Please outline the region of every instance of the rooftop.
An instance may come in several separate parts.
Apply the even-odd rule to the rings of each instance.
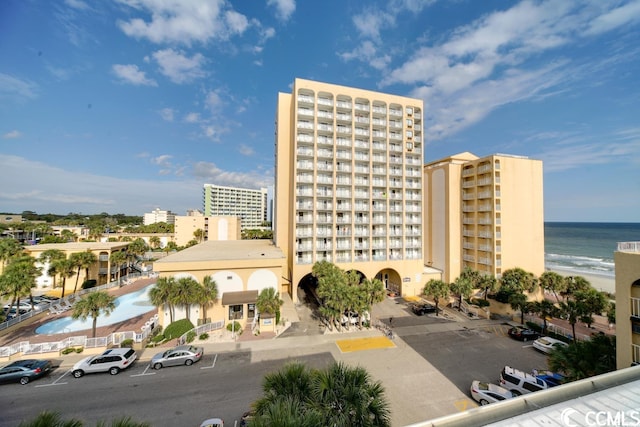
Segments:
[[[263,259],[281,259],[285,258],[284,254],[281,249],[275,246],[270,240],[257,239],[254,240],[207,241],[183,250],[156,261],[156,263],[181,262],[216,261],[224,260]]]
[[[51,243],[25,246],[27,250],[32,250],[43,251],[53,249],[57,249],[67,251],[105,250],[111,250],[117,248],[122,248],[128,246],[130,242],[71,242],[69,243]]]

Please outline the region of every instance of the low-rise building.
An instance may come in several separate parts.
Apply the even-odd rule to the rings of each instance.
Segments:
[[[618,369],[640,364],[640,242],[622,242],[617,244],[617,250],[614,254],[615,270],[616,324],[616,363]]]

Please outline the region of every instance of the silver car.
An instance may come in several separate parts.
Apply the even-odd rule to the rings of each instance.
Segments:
[[[184,365],[189,366],[198,361],[202,358],[204,351],[203,347],[197,347],[190,345],[183,345],[168,350],[162,353],[159,353],[153,356],[150,365],[153,369],[161,369],[162,367],[171,366]]]

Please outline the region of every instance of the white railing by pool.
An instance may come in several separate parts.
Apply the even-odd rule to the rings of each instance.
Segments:
[[[618,242],[617,245],[617,251],[622,252],[640,252],[640,242]]]
[[[81,289],[74,294],[67,295],[64,299],[61,299],[48,304],[43,305],[41,310],[33,310],[14,318],[0,323],[0,330],[6,329],[43,312],[49,311],[54,304],[60,304],[73,298],[77,301],[77,297],[100,290],[104,290],[119,286],[124,286],[131,283],[136,279],[143,278],[150,278],[157,277],[157,273],[151,272],[145,272],[143,273],[134,273],[121,277],[120,281],[113,281],[103,285],[92,288],[85,289]]]
[[[50,352],[60,351],[70,347],[96,348],[101,347],[107,347],[111,345],[118,345],[126,339],[131,339],[135,342],[140,342],[149,337],[158,321],[158,315],[156,312],[143,327],[141,332],[137,333],[132,331],[116,332],[104,337],[89,338],[86,336],[79,336],[69,337],[59,341],[55,342],[36,343],[32,344],[27,341],[23,341],[9,346],[0,347],[0,357],[9,357],[17,353],[28,354],[40,354]]]

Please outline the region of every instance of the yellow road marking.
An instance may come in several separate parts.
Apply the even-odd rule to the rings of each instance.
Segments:
[[[336,341],[337,346],[343,353],[367,350],[386,348],[392,348],[396,347],[392,341],[386,337],[369,337],[367,338],[349,339]]]
[[[470,401],[467,399],[463,399],[465,400],[459,400],[454,402],[455,407],[461,412],[466,411],[466,410],[469,409],[470,404],[469,406]]]

